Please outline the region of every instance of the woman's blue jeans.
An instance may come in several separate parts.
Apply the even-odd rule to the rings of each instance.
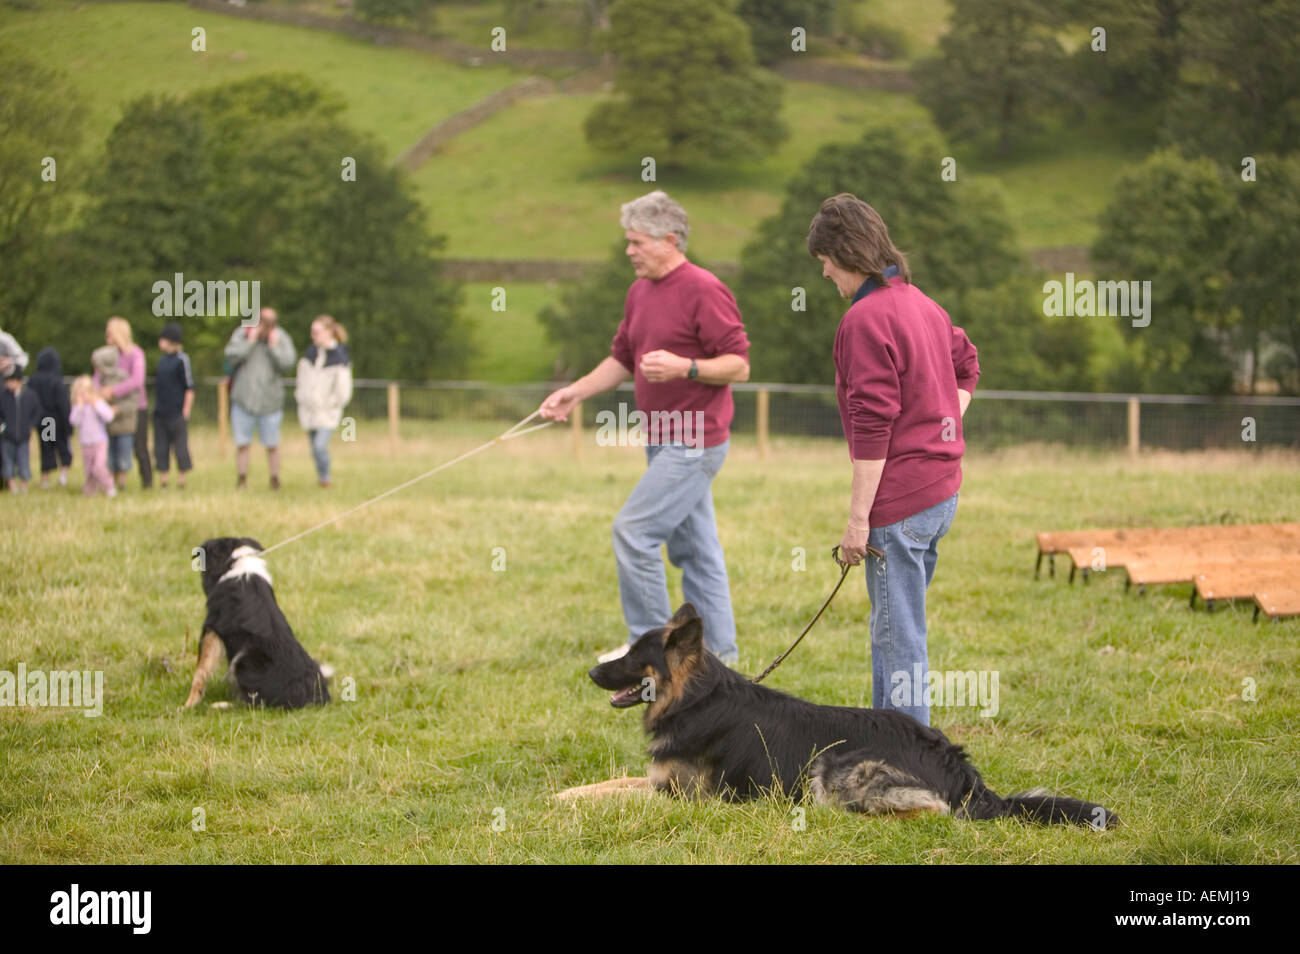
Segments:
[[[868,542],[885,553],[884,561],[868,555],[865,561],[870,610],[873,708],[903,711],[929,726],[929,706],[923,700],[928,681],[926,594],[937,564],[937,542],[949,531],[957,508],[956,493],[945,501],[890,525],[870,529]],[[900,687],[901,704],[890,696],[896,684]]]
[[[331,462],[328,450],[328,443],[333,430],[323,428],[309,431],[310,444],[318,476],[319,482],[328,482],[330,478],[330,466]]]

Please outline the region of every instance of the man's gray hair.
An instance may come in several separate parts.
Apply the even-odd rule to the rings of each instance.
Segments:
[[[660,190],[656,190],[621,206],[620,226],[624,229],[641,232],[659,240],[671,233],[675,235],[677,250],[682,253],[686,251],[689,228],[686,213],[682,206]]]

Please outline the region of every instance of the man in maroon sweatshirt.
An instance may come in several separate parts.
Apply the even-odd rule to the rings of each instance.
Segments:
[[[610,355],[586,376],[548,396],[539,409],[542,417],[562,421],[583,400],[634,378],[637,412],[645,417],[647,469],[613,523],[613,540],[622,606],[630,642],[669,621],[671,610],[660,547],[666,543],[669,559],[682,570],[683,598],[695,604],[703,622],[705,646],[726,663],[735,664],[738,653],[728,577],[712,504],[711,482],[726,458],[734,407],[729,384],[748,379],[748,341],[733,294],[719,279],[684,256],[689,230],[685,210],[662,191],[655,191],[622,206],[622,220],[629,256],[637,277],[626,296],[624,316],[613,339]],[[601,657],[604,662],[626,653],[626,645]]]
[[[808,251],[823,263],[823,273],[852,304],[838,326],[833,351],[839,409],[854,471],[848,520],[840,545],[843,558],[855,565],[865,557],[867,543],[884,552],[884,559],[867,557],[873,680],[873,707],[898,709],[929,725],[927,641],[925,597],[937,563],[937,541],[947,533],[955,514],[964,448],[962,420],[979,376],[977,351],[961,329],[953,326],[946,311],[912,285],[906,257],[894,246],[880,216],[868,204],[844,192],[823,202],[809,229]]]

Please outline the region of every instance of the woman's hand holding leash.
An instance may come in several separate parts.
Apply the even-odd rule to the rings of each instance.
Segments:
[[[837,548],[842,556],[836,556],[837,562],[846,563],[851,566],[858,565],[868,552],[879,558],[883,557],[883,553],[868,543],[869,533],[869,527],[855,527],[850,522],[847,526],[841,541]]]

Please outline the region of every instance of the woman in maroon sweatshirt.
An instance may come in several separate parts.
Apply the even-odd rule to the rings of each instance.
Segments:
[[[868,556],[866,570],[870,607],[874,707],[898,709],[929,725],[925,597],[937,560],[937,542],[948,530],[955,514],[964,448],[962,418],[979,377],[977,350],[941,307],[911,284],[907,258],[892,244],[886,226],[873,208],[853,195],[842,193],[823,202],[809,229],[808,251],[823,263],[823,273],[852,304],[838,326],[833,352],[838,402],[853,469],[849,519],[840,545],[843,558],[855,565],[864,559],[868,542],[885,553],[883,560]]]

